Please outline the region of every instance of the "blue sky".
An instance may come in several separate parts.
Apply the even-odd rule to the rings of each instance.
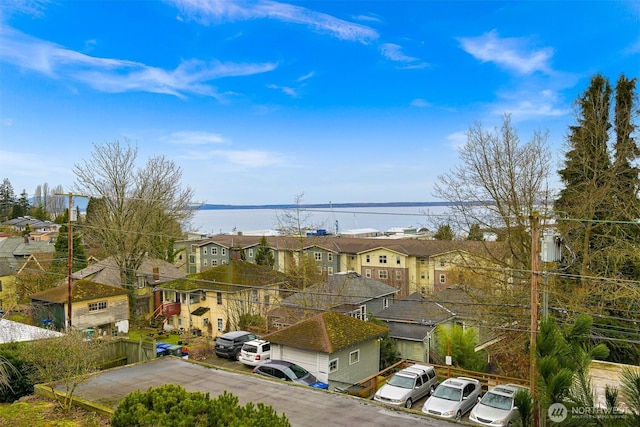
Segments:
[[[183,184],[194,189],[197,201],[218,204],[255,204],[290,203],[301,193],[305,203],[434,201],[433,183],[456,164],[465,132],[477,120],[489,129],[500,124],[504,113],[509,112],[522,140],[527,140],[535,129],[549,129],[549,143],[559,161],[567,128],[576,122],[571,105],[597,72],[615,82],[622,72],[628,77],[640,76],[640,2],[627,1],[201,1],[66,1],[58,2],[2,0],[0,11],[0,179],[9,178],[18,194],[24,189],[31,195],[38,184],[62,185],[67,192],[74,182],[73,165],[89,159],[94,145],[116,140],[138,146],[140,163],[157,154],[172,160],[183,170]]]

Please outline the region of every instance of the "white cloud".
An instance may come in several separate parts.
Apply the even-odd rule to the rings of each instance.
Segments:
[[[267,0],[258,1],[230,0],[213,0],[205,2],[194,0],[173,0],[173,2],[183,13],[204,24],[209,24],[210,22],[235,21],[255,19],[271,19],[283,22],[301,24],[316,32],[328,34],[339,39],[358,42],[366,44],[378,38],[378,33],[370,27],[350,22],[322,13],[298,6]]]
[[[161,138],[171,144],[188,145],[196,145],[219,144],[227,143],[228,141],[219,134],[214,133],[191,131],[181,131],[179,132],[175,132],[163,138]]]
[[[274,63],[239,64],[216,61],[207,62],[196,60],[183,61],[173,71],[150,66],[134,61],[94,57],[61,47],[53,43],[37,39],[10,28],[4,28],[0,35],[0,60],[55,78],[63,78],[84,83],[95,89],[106,92],[120,92],[135,91],[170,94],[176,96],[183,97],[187,94],[196,94],[221,98],[220,93],[206,82],[224,77],[253,75],[273,71],[278,65]]]
[[[467,132],[465,131],[460,131],[447,135],[446,139],[450,144],[450,145],[457,150],[461,148],[466,144],[467,140]]]
[[[527,38],[500,38],[496,29],[477,37],[458,38],[463,50],[483,62],[493,62],[504,67],[515,71],[521,74],[529,74],[539,71],[546,73],[551,73],[551,68],[549,62],[554,53],[553,48],[531,49]]]
[[[557,92],[551,89],[533,89],[524,88],[513,92],[502,92],[498,94],[502,100],[492,106],[491,113],[495,115],[502,115],[506,113],[510,113],[515,121],[519,121],[542,117],[557,117],[566,115],[571,113],[570,106],[562,106],[562,102]]]
[[[255,168],[273,167],[275,166],[282,167],[287,165],[287,159],[285,156],[266,151],[250,149],[248,150],[221,150],[199,151],[191,152],[182,157],[193,160],[209,160],[214,159],[220,168],[224,167],[224,162],[230,163],[230,167],[238,167],[250,169]],[[225,166],[229,169],[229,164]]]
[[[309,79],[315,76],[315,72],[312,71],[300,77],[295,81],[300,82],[301,82]]]
[[[289,87],[283,86],[279,86],[274,84],[270,84],[266,86],[270,89],[273,89],[281,91],[281,92],[294,98],[297,98],[298,96],[296,89]]]
[[[430,65],[428,63],[419,61],[419,58],[414,57],[404,54],[401,46],[393,43],[385,43],[380,46],[380,51],[383,56],[388,59],[395,62],[399,62],[405,64],[400,68],[407,69],[422,69],[427,67]]]
[[[413,62],[418,60],[418,58],[413,57],[406,55],[402,52],[402,47],[399,45],[391,43],[385,43],[381,45],[380,49],[383,56],[393,61],[404,62]]]
[[[421,108],[430,107],[432,104],[425,100],[423,99],[417,98],[413,100],[412,100],[410,104],[411,106]]]

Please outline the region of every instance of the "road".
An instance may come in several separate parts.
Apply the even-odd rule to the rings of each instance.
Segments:
[[[220,365],[231,364],[235,370],[217,368],[207,364],[195,363],[175,357],[162,357],[148,362],[131,365],[100,372],[76,388],[76,396],[110,407],[115,408],[120,400],[131,391],[142,390],[170,383],[180,385],[189,391],[200,391],[216,396],[225,390],[237,396],[242,405],[251,402],[262,402],[273,407],[279,413],[285,413],[293,426],[348,426],[361,425],[386,427],[390,426],[399,427],[419,425],[437,427],[452,426],[454,423],[425,416],[420,413],[421,405],[416,407],[417,411],[397,410],[362,398],[276,381],[272,381],[253,375],[247,375],[251,368],[240,366],[237,362],[221,361]]]

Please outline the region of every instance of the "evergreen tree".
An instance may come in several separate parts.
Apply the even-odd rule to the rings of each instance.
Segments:
[[[16,199],[13,187],[11,183],[8,178],[5,178],[0,186],[0,221],[6,221],[9,217],[12,211],[13,206],[16,202],[15,198]]]
[[[437,240],[448,240],[450,241],[454,239],[454,234],[450,225],[448,224],[443,224],[445,225],[440,225],[434,235],[434,239]]]
[[[255,260],[256,264],[266,266],[273,267],[275,263],[273,252],[269,246],[266,237],[262,236],[258,247],[255,256]]]
[[[11,218],[15,218],[22,217],[26,216],[30,214],[30,204],[28,199],[28,195],[24,189],[20,195],[20,196],[20,197],[17,201],[13,206],[11,214]]]
[[[485,240],[479,224],[472,224],[470,227],[466,240],[473,241],[483,241]]]
[[[607,233],[607,226],[599,221],[605,220],[610,212],[610,203],[608,198],[613,189],[611,178],[611,161],[608,149],[610,123],[609,118],[610,100],[612,91],[607,79],[600,75],[596,75],[592,79],[589,87],[576,103],[578,111],[578,124],[570,127],[568,139],[569,149],[566,154],[564,168],[559,171],[564,187],[554,205],[555,210],[560,214],[570,219],[580,219],[584,221],[564,221],[560,223],[566,237],[571,242],[578,261],[575,266],[581,275],[588,276],[597,272],[602,263],[596,261],[606,247],[610,246],[610,239]]]
[[[274,427],[289,427],[290,423],[284,414],[280,416],[276,412],[273,407],[259,403],[255,406],[251,401],[244,406],[240,406],[238,398],[226,391],[214,398],[210,398],[208,393],[186,391],[183,387],[171,383],[154,388],[149,388],[146,392],[136,391],[128,394],[119,404],[114,413],[110,424],[115,427],[134,426],[175,427],[173,426],[196,427],[234,426],[259,427],[267,426]]]

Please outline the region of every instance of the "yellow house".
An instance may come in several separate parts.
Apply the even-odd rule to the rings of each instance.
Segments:
[[[154,290],[155,309],[154,316],[157,321],[161,321],[163,329],[188,332],[193,335],[218,336],[227,331],[245,328],[249,322],[254,328],[266,325],[266,312],[279,302],[281,289],[286,285],[283,276],[270,268],[242,261],[232,261],[228,264],[211,268],[200,273],[159,285]]]
[[[72,281],[71,292],[69,292],[69,285],[65,284],[39,292],[31,295],[33,318],[34,322],[59,330],[67,329],[70,315],[71,315],[71,327],[78,330],[90,330],[96,336],[103,336],[129,332],[129,299],[127,290],[123,288],[94,282],[87,280]],[[71,309],[69,310],[69,301],[71,301]]]

